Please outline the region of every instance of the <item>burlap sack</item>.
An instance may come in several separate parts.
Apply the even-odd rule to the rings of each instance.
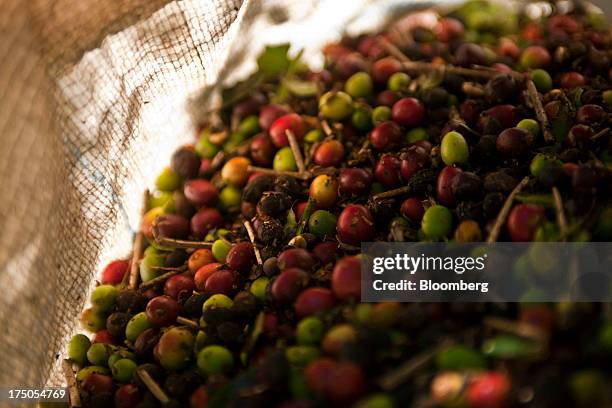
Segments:
[[[307,56],[349,24],[357,30],[376,25],[396,5],[394,1],[236,0],[55,0],[5,0],[0,3],[0,185],[2,189],[0,219],[0,386],[26,386],[57,385],[64,383],[59,368],[69,337],[79,330],[78,317],[103,265],[113,258],[129,256],[134,231],[138,228],[142,193],[179,144],[194,141],[194,116],[210,107],[208,91],[196,98],[198,91],[230,76],[241,76],[254,67],[254,57],[265,43],[293,42],[295,51],[306,46]],[[360,14],[368,3],[367,19]]]

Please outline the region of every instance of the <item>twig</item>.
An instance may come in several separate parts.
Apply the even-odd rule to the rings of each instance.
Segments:
[[[465,124],[465,121],[461,116],[456,106],[454,105],[452,105],[449,110],[449,119],[453,120],[457,122]]]
[[[554,201],[555,207],[555,212],[557,220],[559,227],[561,239],[565,240],[567,236],[567,220],[564,211],[563,205],[562,198],[558,189],[555,185],[552,188],[552,193]]]
[[[467,95],[477,97],[481,97],[485,95],[485,91],[483,87],[480,85],[473,82],[467,82],[467,81],[462,84],[462,91]]]
[[[183,270],[174,270],[169,272],[168,272],[161,275],[148,281],[144,282],[141,283],[139,287],[140,290],[145,289],[156,286],[157,284],[165,282],[167,279],[183,272]]]
[[[176,248],[195,249],[208,248],[212,248],[213,243],[209,242],[201,241],[196,241],[182,240],[163,237],[157,236],[153,231],[155,242],[159,245],[165,247]]]
[[[210,133],[208,138],[211,143],[218,145],[222,145],[228,138],[229,134],[226,130]]]
[[[395,189],[391,190],[390,190],[377,194],[372,197],[373,200],[379,200],[388,198],[392,198],[397,196],[407,194],[411,192],[413,188],[409,185]]]
[[[149,390],[162,404],[162,405],[167,403],[171,400],[167,395],[157,383],[150,375],[146,370],[147,369],[139,368],[136,370],[136,374],[140,377],[141,380]]]
[[[322,129],[326,136],[334,135],[333,134],[333,129],[332,129],[327,121],[328,120],[321,120],[321,125]]]
[[[294,157],[298,168],[299,173],[303,174],[306,170],[302,153],[294,133],[288,128],[285,132],[287,137]]]
[[[296,235],[300,235],[302,234],[310,216],[315,205],[314,200],[310,199],[309,199],[305,208],[300,218],[297,229],[296,230]]]
[[[250,222],[251,221],[246,220],[245,222],[244,220],[244,225],[247,231],[250,240],[253,246],[257,261],[259,265],[263,265],[263,261],[259,249],[256,244],[255,235],[253,228]]]
[[[539,328],[529,323],[510,320],[497,317],[487,317],[483,319],[483,324],[494,329],[513,334],[525,338],[541,342],[545,342],[548,338],[547,333]]]
[[[69,399],[70,407],[81,407],[80,395],[78,390],[74,372],[72,366],[72,362],[65,358],[62,362],[62,367],[69,393]]]
[[[357,246],[355,246],[345,243],[341,242],[338,238],[338,244],[339,248],[349,252],[357,252],[361,250],[361,248]]]
[[[184,317],[178,316],[176,320],[177,323],[187,326],[191,327],[198,330],[202,329],[197,321],[192,320]]]
[[[608,127],[607,127],[595,134],[590,138],[593,141],[595,141],[605,136],[610,132],[610,128]]]
[[[425,351],[415,356],[404,363],[394,370],[386,374],[378,380],[378,383],[382,389],[389,391],[394,389],[398,386],[407,381],[415,372],[424,367],[444,348],[448,347],[450,343],[445,341],[444,343],[433,348]]]
[[[510,210],[515,197],[527,184],[529,180],[529,177],[525,177],[512,191],[508,196],[505,201],[497,217],[487,240],[488,243],[492,243],[496,242],[502,226],[506,219]]]
[[[268,168],[253,166],[248,166],[248,172],[258,172],[264,174],[272,175],[277,176],[282,176],[280,175],[292,177],[303,180],[306,180],[312,177],[311,173],[307,171],[303,172],[303,173],[291,171],[281,171]]]
[[[144,234],[140,228],[135,238],[130,268],[129,281],[129,287],[133,289],[137,287],[139,273],[138,272],[139,261],[142,256],[144,244]],[[141,213],[141,220],[143,219],[147,208],[149,196],[149,190],[146,188],[143,194],[143,199]]]
[[[537,118],[540,123],[543,133],[544,138],[547,143],[551,143],[555,142],[555,138],[550,129],[550,125],[548,121],[548,118],[541,101],[536,87],[534,83],[531,79],[526,79],[527,93],[535,112]]]

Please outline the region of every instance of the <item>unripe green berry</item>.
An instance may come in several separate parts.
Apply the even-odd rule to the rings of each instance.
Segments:
[[[373,88],[373,83],[371,78],[369,74],[365,72],[358,72],[348,78],[345,84],[345,90],[347,94],[354,98],[365,98],[372,94]]]
[[[469,149],[466,140],[459,132],[451,131],[444,136],[441,143],[441,150],[440,150],[442,159],[446,165],[450,166],[454,164],[458,164],[467,163],[469,158]]]

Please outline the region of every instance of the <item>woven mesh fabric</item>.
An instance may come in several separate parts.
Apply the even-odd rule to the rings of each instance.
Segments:
[[[103,265],[112,259],[129,256],[134,232],[138,228],[142,194],[177,146],[194,140],[194,124],[199,113],[208,109],[209,92],[199,93],[219,81],[247,73],[263,44],[288,41],[313,52],[362,12],[366,4],[388,4],[393,1],[205,0],[78,0],[5,0],[0,3],[0,183],[3,192],[0,207],[0,315],[0,386],[34,386],[63,384],[59,368],[69,337],[79,330],[78,317]],[[369,24],[376,24],[381,9],[369,7]]]

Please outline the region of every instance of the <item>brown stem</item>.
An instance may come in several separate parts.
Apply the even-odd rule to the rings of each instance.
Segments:
[[[263,265],[263,261],[259,249],[256,244],[255,235],[253,228],[249,220],[245,221],[244,220],[244,225],[247,231],[250,240],[253,246],[257,261],[259,265]]]
[[[465,94],[470,96],[477,97],[481,97],[485,95],[485,92],[484,87],[476,83],[472,82],[467,82],[467,81],[462,84],[462,89]]]
[[[463,118],[461,116],[456,106],[454,105],[452,105],[449,110],[449,119],[453,120],[460,123],[465,124],[465,122]]]
[[[162,404],[162,405],[167,403],[171,400],[167,395],[157,383],[144,368],[140,368],[136,370],[136,374],[140,377],[141,380],[149,390]]]
[[[492,243],[496,242],[500,232],[501,228],[507,217],[510,210],[515,197],[527,184],[529,180],[529,177],[525,177],[512,191],[505,200],[504,204],[501,209],[496,218],[495,222],[487,240],[488,243]]]
[[[552,193],[554,201],[555,206],[555,210],[557,222],[559,226],[560,234],[562,240],[565,240],[567,236],[567,219],[565,215],[562,198],[558,189],[555,185],[552,189]]]
[[[130,267],[129,282],[129,287],[133,289],[137,288],[139,272],[138,271],[139,262],[142,256],[143,251],[144,247],[144,235],[140,227],[139,230],[135,238],[134,245]],[[143,199],[141,213],[141,220],[143,219],[147,208],[149,196],[149,190],[146,188],[143,194]]]
[[[610,132],[610,128],[608,127],[605,128],[592,136],[590,140],[595,141],[605,136]]]
[[[526,79],[527,93],[535,112],[537,118],[539,122],[542,129],[544,138],[547,143],[555,143],[555,138],[551,131],[550,126],[547,115],[542,104],[539,94],[536,87],[534,83],[531,79]]]
[[[333,130],[329,124],[327,120],[321,120],[321,125],[322,129],[326,136],[334,135],[333,134]]]
[[[377,194],[372,197],[375,200],[379,200],[388,198],[392,198],[397,196],[407,194],[411,192],[413,187],[409,186],[404,186],[399,188],[391,190],[390,190]]]
[[[156,286],[156,285],[164,282],[171,277],[181,273],[184,271],[182,270],[175,270],[168,272],[161,275],[155,278],[145,282],[142,282],[139,287],[140,291],[141,290]]]
[[[294,157],[300,174],[303,174],[306,170],[302,153],[294,133],[288,128],[285,133],[287,137]]]
[[[213,243],[209,242],[201,241],[196,241],[182,240],[165,237],[161,237],[156,234],[153,228],[153,234],[155,242],[159,245],[165,247],[176,248],[195,249],[208,248],[212,248]]]
[[[517,336],[533,340],[540,342],[545,341],[548,339],[547,333],[535,326],[529,323],[510,320],[497,317],[487,317],[483,320],[483,324],[494,329],[513,334]]]
[[[65,358],[62,362],[62,367],[63,373],[65,378],[69,394],[69,399],[70,407],[81,407],[81,402],[74,371],[73,370],[71,361]]]
[[[338,247],[346,251],[352,252],[356,252],[361,251],[361,248],[357,246],[349,245],[351,244],[344,243],[339,240],[338,241]]]
[[[194,328],[195,329],[200,330],[201,328],[198,322],[184,317],[178,316],[176,320],[177,323]]]
[[[253,166],[248,166],[248,172],[257,172],[270,175],[279,176],[284,175],[282,176],[287,176],[297,178],[303,180],[309,179],[312,175],[310,172],[306,171],[304,173],[289,171],[280,171],[268,168]]]
[[[217,145],[221,145],[228,139],[229,135],[229,134],[226,130],[222,130],[222,131],[210,133],[209,137],[208,138],[210,142]]]

